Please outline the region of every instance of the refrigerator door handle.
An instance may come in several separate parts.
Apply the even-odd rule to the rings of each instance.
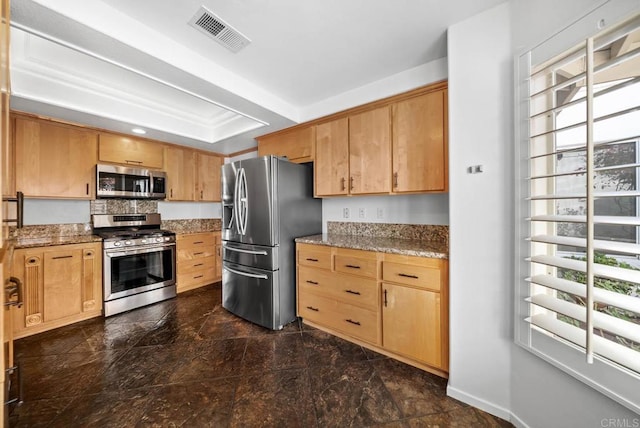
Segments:
[[[255,274],[244,272],[238,271],[234,269],[232,269],[226,266],[223,266],[224,269],[232,273],[242,276],[253,278],[264,279],[268,279],[268,276],[264,274]]]
[[[267,255],[269,254],[265,251],[256,251],[240,249],[235,248],[226,246],[225,245],[224,249],[231,251],[255,255]]]
[[[240,195],[241,216],[242,222],[241,226],[241,230],[242,236],[246,234],[247,227],[248,213],[248,194],[246,173],[243,167],[240,172],[241,176],[240,183],[240,188],[239,197]]]
[[[233,219],[235,219],[236,227],[238,234],[242,234],[240,222],[240,215],[239,194],[241,174],[242,168],[236,172],[236,179],[234,185],[234,194],[233,215]]]

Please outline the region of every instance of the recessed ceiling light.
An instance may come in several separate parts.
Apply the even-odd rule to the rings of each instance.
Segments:
[[[145,134],[146,134],[146,130],[145,130],[141,128],[133,128],[132,131],[133,133],[142,135]]]

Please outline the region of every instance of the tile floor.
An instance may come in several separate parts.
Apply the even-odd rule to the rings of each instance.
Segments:
[[[182,294],[178,298],[108,318],[91,320],[16,341],[15,356],[22,368],[25,402],[11,411],[10,427],[123,427],[146,426],[169,427],[349,427],[375,426],[394,427],[505,427],[511,424],[445,396],[445,380],[296,322],[275,333],[237,318],[221,308],[221,290],[218,284]]]

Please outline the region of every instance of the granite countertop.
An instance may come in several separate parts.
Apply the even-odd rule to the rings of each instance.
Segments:
[[[102,237],[95,235],[76,235],[72,236],[58,236],[36,237],[22,237],[14,238],[13,241],[15,249],[61,245],[70,244],[76,244],[96,242],[102,242]]]
[[[448,259],[448,253],[447,246],[445,242],[379,237],[353,235],[331,234],[321,234],[297,238],[294,242],[301,243],[332,246],[336,247],[381,252],[395,254],[444,259]]]

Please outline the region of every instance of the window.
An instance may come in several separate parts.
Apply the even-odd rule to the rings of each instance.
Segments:
[[[518,275],[516,342],[639,413],[640,411],[640,278],[640,73],[640,15],[592,36],[572,48],[549,55],[554,40],[519,57],[518,115],[520,144],[517,149],[517,173],[520,178],[517,212],[521,226],[517,246],[522,257]]]

